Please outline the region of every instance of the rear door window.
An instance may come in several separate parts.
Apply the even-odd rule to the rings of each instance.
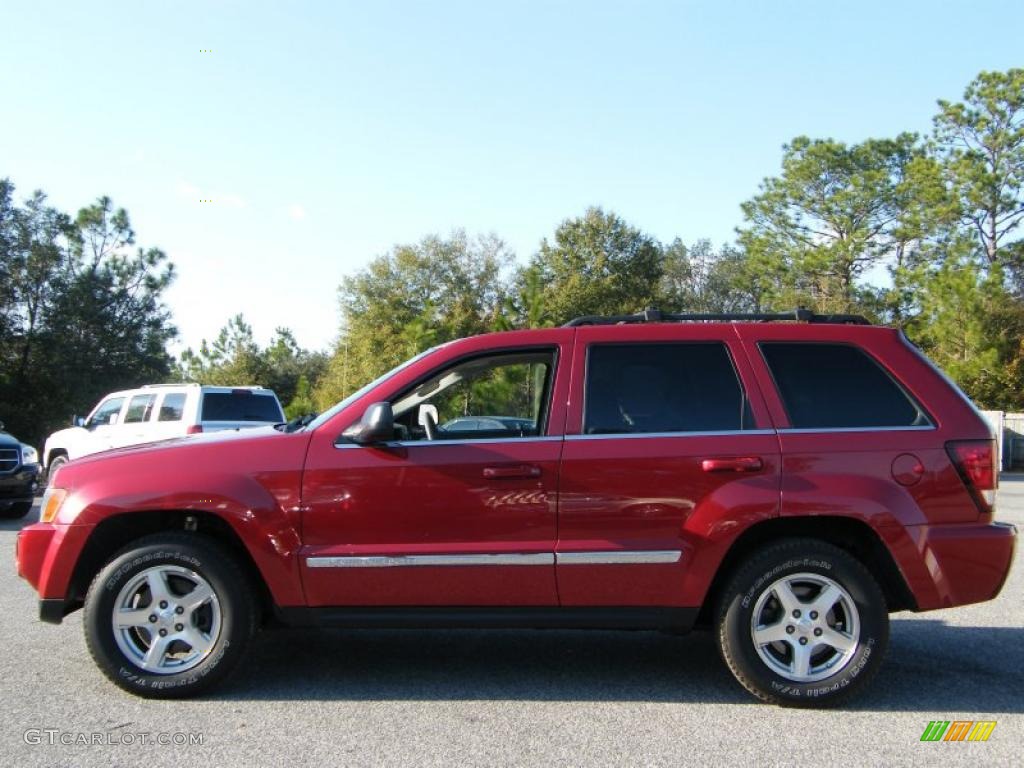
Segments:
[[[271,395],[254,393],[245,390],[236,392],[206,392],[203,397],[201,421],[254,422],[264,422],[275,423],[282,422],[284,418],[277,400]]]
[[[749,406],[727,347],[720,343],[652,343],[648,344],[595,344],[589,348],[584,409],[584,432],[588,434],[657,433],[736,431],[754,428]]]
[[[145,394],[133,396],[130,401],[124,417],[124,423],[137,423],[148,421],[152,411],[156,398],[156,394]]]
[[[886,370],[860,348],[846,344],[765,342],[760,344],[760,349],[772,375],[793,429],[891,428],[929,426],[931,422],[920,408]]]

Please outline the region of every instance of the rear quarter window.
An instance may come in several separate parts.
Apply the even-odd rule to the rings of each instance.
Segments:
[[[270,395],[245,392],[204,393],[202,404],[201,421],[256,422],[268,422],[275,423],[283,421],[283,414],[275,398]]]
[[[186,396],[184,393],[168,393],[164,397],[159,410],[158,421],[165,422],[172,421],[179,421],[183,418]]]
[[[922,410],[882,366],[863,350],[849,344],[763,342],[759,346],[775,383],[793,429],[891,428],[929,426],[931,422]]]

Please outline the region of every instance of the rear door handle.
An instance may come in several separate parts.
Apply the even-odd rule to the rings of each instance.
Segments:
[[[702,460],[702,469],[706,472],[757,472],[764,468],[764,461],[759,457],[725,457],[723,458],[711,458]]]
[[[488,479],[505,478],[524,478],[539,477],[541,474],[541,467],[534,465],[516,465],[512,466],[484,467],[483,471],[483,477]]]

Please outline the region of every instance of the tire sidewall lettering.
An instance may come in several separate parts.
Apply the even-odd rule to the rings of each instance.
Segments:
[[[793,541],[765,548],[752,557],[747,569],[737,573],[720,609],[719,647],[739,681],[758,696],[783,704],[789,702],[803,706],[813,703],[819,706],[830,700],[837,700],[858,687],[876,671],[886,645],[888,617],[883,594],[869,572],[852,555],[824,542],[809,540]],[[767,666],[758,653],[751,634],[754,607],[769,585],[783,577],[803,572],[825,576],[841,585],[851,596],[860,615],[860,634],[858,646],[853,656],[842,669],[825,679],[804,683],[788,680]],[[806,554],[794,554],[793,549],[806,547]]]
[[[122,687],[148,697],[179,697],[209,686],[237,665],[253,629],[251,601],[245,597],[247,585],[236,567],[224,564],[225,556],[213,557],[210,544],[200,540],[188,541],[181,535],[181,551],[174,544],[153,542],[148,548],[142,540],[136,550],[123,552],[106,566],[106,570],[97,576],[86,600],[85,629],[93,657],[110,679]],[[211,586],[220,599],[223,612],[221,632],[213,648],[195,667],[178,673],[154,674],[137,667],[132,659],[126,657],[118,646],[111,620],[119,591],[142,571],[158,565],[172,565],[184,567],[201,575]]]

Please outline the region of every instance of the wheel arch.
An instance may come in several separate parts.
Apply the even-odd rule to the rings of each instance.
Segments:
[[[44,465],[48,472],[53,460],[60,456],[69,457],[68,449],[64,447],[54,447],[49,450],[44,457]]]
[[[75,564],[67,591],[64,614],[82,607],[90,584],[95,576],[116,553],[142,537],[163,532],[189,532],[212,541],[222,547],[235,557],[254,592],[259,611],[265,621],[273,616],[274,598],[261,571],[251,553],[229,522],[214,513],[186,510],[160,510],[154,511],[124,513],[110,516],[99,522],[87,540]]]
[[[832,544],[860,560],[874,574],[885,596],[888,612],[917,609],[916,600],[891,552],[875,530],[866,522],[857,518],[842,516],[815,516],[771,518],[752,525],[736,538],[724,556],[706,593],[697,618],[697,626],[707,627],[713,625],[713,611],[721,592],[748,555],[761,548],[778,540],[797,537],[817,539]]]

